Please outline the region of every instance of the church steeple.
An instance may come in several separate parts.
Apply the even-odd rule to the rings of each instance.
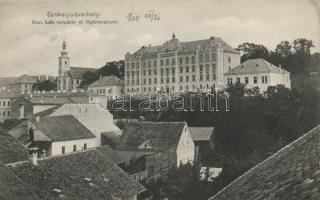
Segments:
[[[174,32],[173,31],[172,38],[173,39],[177,38],[176,37]]]
[[[68,53],[66,47],[66,41],[64,40],[62,44],[62,47],[61,56],[69,54]]]

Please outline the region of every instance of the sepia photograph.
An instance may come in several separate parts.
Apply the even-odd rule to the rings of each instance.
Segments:
[[[0,0],[0,200],[320,200],[320,0],[85,0]]]

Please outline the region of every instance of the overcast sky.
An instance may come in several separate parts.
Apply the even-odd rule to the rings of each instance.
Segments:
[[[100,67],[109,61],[123,59],[126,52],[132,52],[144,45],[159,45],[170,39],[173,31],[181,42],[208,38],[211,36],[220,37],[234,47],[244,42],[261,43],[271,50],[282,40],[292,41],[296,38],[305,38],[313,40],[315,47],[313,51],[320,51],[320,4],[318,0],[311,1],[305,0],[190,0],[152,0],[128,1],[122,0],[106,1],[90,1],[90,3],[83,1],[38,1],[12,1],[8,2],[0,0],[0,76],[16,76],[24,74],[44,74],[57,75],[58,67],[58,58],[61,48],[61,44],[64,36],[67,42],[67,47],[71,61],[71,66],[84,67]],[[83,11],[98,12],[102,15],[97,20],[115,20],[119,24],[99,25],[47,25],[31,24],[32,20],[51,20],[47,16],[47,12],[85,12]],[[160,20],[151,22],[142,18],[150,9],[160,16]],[[140,16],[140,20],[134,23],[127,20],[129,12]],[[84,19],[95,20],[95,18],[77,18],[77,20]],[[57,17],[52,20],[63,20]]]

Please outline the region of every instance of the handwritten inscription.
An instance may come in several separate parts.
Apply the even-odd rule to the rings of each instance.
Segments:
[[[159,21],[160,19],[160,15],[154,12],[156,11],[153,10],[148,10],[141,18],[140,15],[135,13],[129,13],[127,16],[128,21],[131,22],[137,22],[141,20],[139,19],[141,19],[152,22],[153,21]]]

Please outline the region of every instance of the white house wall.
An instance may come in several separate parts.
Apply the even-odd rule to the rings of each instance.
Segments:
[[[95,146],[101,146],[101,133],[104,132],[111,131],[120,130],[113,122],[113,115],[109,112],[105,110],[99,109],[97,108],[95,104],[66,104],[60,108],[53,113],[52,112],[51,116],[72,115],[78,120],[88,129],[96,136],[95,142]]]
[[[91,138],[89,139],[85,139],[73,140],[56,142],[52,142],[50,151],[52,156],[57,155],[61,155],[62,153],[62,148],[64,145],[65,149],[65,153],[69,153],[73,152],[73,146],[76,145],[77,147],[77,151],[78,151],[84,150],[84,146],[85,142],[87,145],[87,149],[95,147],[95,138]]]
[[[177,166],[181,165],[180,164],[180,163],[185,164],[189,162],[193,163],[195,158],[195,145],[190,134],[189,130],[186,125],[185,126],[181,135],[177,148]]]

